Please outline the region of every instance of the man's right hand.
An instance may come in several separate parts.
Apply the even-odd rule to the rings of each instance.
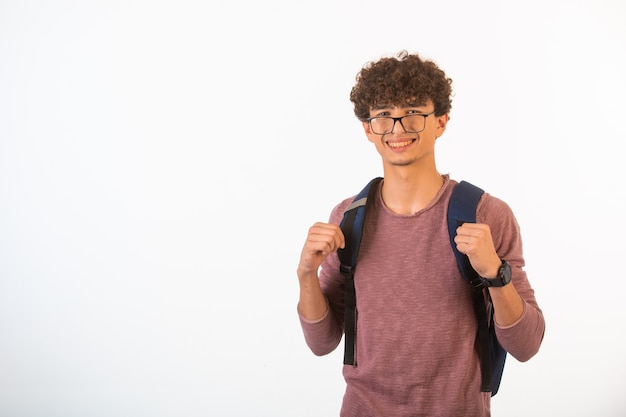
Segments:
[[[338,249],[345,247],[345,241],[343,233],[338,225],[318,222],[309,228],[308,235],[302,250],[297,272],[300,285],[300,297],[298,308],[301,315],[308,319],[313,320],[321,318],[327,312],[327,301],[321,290],[319,281],[318,272],[320,265],[327,256]]]
[[[317,277],[318,269],[325,258],[331,253],[345,246],[345,241],[343,233],[338,225],[318,222],[309,228],[309,232],[301,253],[300,262],[298,268],[298,276],[302,279],[314,272]]]

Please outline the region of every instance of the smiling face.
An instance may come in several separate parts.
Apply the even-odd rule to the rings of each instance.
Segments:
[[[434,113],[434,104],[430,99],[423,103],[409,103],[401,105],[381,105],[370,109],[370,118],[362,123],[369,141],[373,143],[383,160],[383,164],[387,166],[407,166],[415,164],[421,164],[425,166],[434,166],[434,149],[436,139],[444,133],[448,118],[448,113],[437,117]],[[381,133],[388,131],[390,126],[392,130],[388,133]]]

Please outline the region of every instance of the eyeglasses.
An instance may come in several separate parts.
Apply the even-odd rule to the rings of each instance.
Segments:
[[[378,134],[387,134],[392,132],[395,126],[398,121],[406,133],[419,133],[425,129],[426,122],[426,118],[434,113],[434,111],[427,114],[412,114],[400,117],[389,117],[385,116],[381,117],[374,117],[367,119],[368,122],[373,133]]]

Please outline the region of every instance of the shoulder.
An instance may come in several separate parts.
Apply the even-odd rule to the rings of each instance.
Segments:
[[[494,243],[501,256],[506,256],[510,257],[514,247],[521,243],[521,233],[519,224],[510,206],[503,200],[487,192],[485,192],[481,199],[477,208],[476,218],[477,222],[489,225]]]
[[[476,210],[476,221],[480,223],[484,223],[488,224],[492,227],[501,228],[503,227],[508,229],[513,228],[517,228],[517,222],[514,214],[510,206],[504,201],[498,197],[492,194],[479,184],[468,182],[484,191],[478,202]],[[456,181],[451,179],[450,182],[452,186],[449,192],[452,193],[452,189],[463,181]]]
[[[481,223],[489,225],[492,237],[496,250],[500,256],[505,259],[516,259],[521,253],[521,234],[520,227],[514,214],[510,206],[503,200],[491,194],[485,190],[477,205],[476,218],[477,223]]]
[[[505,201],[485,191],[477,207],[476,220],[479,223],[483,223],[489,225],[495,249],[501,258],[517,264],[523,266],[524,262],[522,252],[522,239],[520,226],[512,209]]]
[[[342,200],[340,203],[339,203],[332,209],[330,214],[329,223],[334,224],[340,224],[343,217],[345,211],[352,202],[356,196],[356,194]]]
[[[467,182],[472,185],[481,189],[483,193],[478,203],[477,210],[477,221],[485,220],[485,217],[490,217],[508,216],[513,214],[511,208],[506,202],[490,193],[483,187],[479,184],[474,183],[470,181],[458,181],[450,178],[450,194],[453,190],[460,182]]]
[[[380,194],[380,186],[382,181],[375,181],[381,178],[373,178],[368,184],[364,184],[361,190],[355,190],[357,192],[344,199],[335,206],[332,210],[330,216],[329,223],[340,224],[343,217],[344,213],[357,197],[364,193],[366,194],[366,188],[373,186],[377,187]],[[378,182],[375,184],[373,183]]]
[[[513,212],[510,206],[503,200],[485,191],[477,207],[477,219],[482,219],[489,223],[488,219],[495,220],[499,219],[502,220],[514,218]]]

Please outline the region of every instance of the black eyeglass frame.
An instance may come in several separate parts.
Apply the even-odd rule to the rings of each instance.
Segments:
[[[373,133],[382,135],[391,133],[395,128],[396,122],[400,122],[400,124],[404,131],[408,133],[420,133],[425,129],[426,125],[426,120],[428,116],[435,114],[435,109],[433,111],[427,114],[412,114],[399,117],[383,116],[379,116],[373,117],[366,119]],[[407,130],[401,120],[407,117],[414,117],[416,116],[423,116],[424,120],[423,128],[419,131]],[[391,128],[388,132],[383,133],[379,133],[375,131],[371,121],[375,119],[389,119],[393,120],[393,124]]]

